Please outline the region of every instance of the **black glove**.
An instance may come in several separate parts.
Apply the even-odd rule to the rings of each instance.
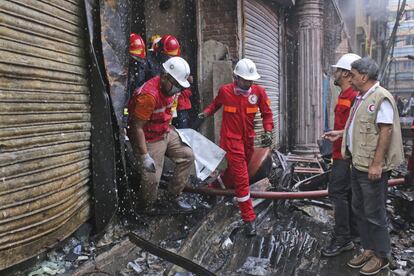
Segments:
[[[265,131],[261,136],[261,140],[262,144],[266,147],[270,147],[272,144],[272,140],[273,136],[271,132],[269,132]]]
[[[205,119],[207,116],[206,114],[202,112],[197,115],[197,118],[190,123],[190,127],[195,130],[198,131],[205,120]]]

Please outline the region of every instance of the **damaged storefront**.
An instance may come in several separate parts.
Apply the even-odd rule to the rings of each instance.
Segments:
[[[1,237],[0,256],[0,270],[22,262],[55,246],[70,235],[89,219],[94,218],[97,232],[101,231],[116,211],[115,144],[110,103],[99,69],[93,45],[98,39],[92,25],[94,6],[82,1],[63,1],[50,3],[42,1],[2,1],[0,5],[1,27],[1,99],[1,175],[2,183],[0,188],[1,206],[0,233]],[[98,214],[93,208],[103,210]]]
[[[6,268],[36,255],[72,234],[79,226],[91,217],[91,118],[90,91],[88,85],[88,65],[86,48],[84,9],[80,1],[56,1],[52,3],[41,1],[2,1],[0,5],[1,27],[0,90],[1,164],[0,173],[2,181],[0,187],[0,270]]]

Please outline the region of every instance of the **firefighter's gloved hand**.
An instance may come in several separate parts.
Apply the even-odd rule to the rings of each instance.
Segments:
[[[155,173],[156,171],[155,163],[151,156],[147,153],[142,155],[141,154],[141,159],[143,167],[146,171],[150,172]]]
[[[205,119],[207,116],[207,114],[203,112],[201,113],[199,113],[197,117],[200,119]]]
[[[270,147],[272,144],[272,132],[265,131],[261,136],[261,140],[262,144],[266,147]]]

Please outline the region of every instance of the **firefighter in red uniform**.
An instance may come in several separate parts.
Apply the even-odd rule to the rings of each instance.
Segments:
[[[254,126],[254,120],[256,113],[260,110],[263,121],[263,125],[265,132],[262,138],[269,147],[271,145],[273,124],[272,112],[270,108],[270,102],[264,88],[258,85],[253,84],[253,81],[260,78],[255,65],[250,59],[241,59],[236,65],[233,72],[235,80],[233,83],[227,84],[220,87],[218,94],[211,104],[201,113],[197,116],[202,119],[215,113],[219,108],[223,107],[222,121],[220,139],[220,146],[226,151],[227,169],[218,180],[228,188],[235,188],[236,196],[243,221],[245,222],[245,229],[247,236],[254,236],[256,233],[256,227],[255,223],[256,215],[253,208],[250,196],[248,169],[248,164],[254,150],[254,139],[255,135]]]
[[[349,159],[343,159],[341,152],[342,138],[333,142],[333,150],[332,154],[333,162],[332,169],[328,191],[330,199],[334,206],[334,212],[335,224],[330,244],[323,248],[321,252],[323,256],[331,257],[339,254],[344,251],[353,249],[354,245],[351,238],[358,236],[356,221],[351,208],[351,186],[350,167],[351,163]],[[353,89],[351,85],[351,74],[350,76],[351,65],[354,61],[360,59],[358,55],[350,53],[342,56],[338,61],[336,65],[331,66],[335,68],[334,79],[334,84],[340,87],[341,89],[335,109],[334,130],[343,130],[346,124],[350,112],[351,106],[358,92]]]
[[[182,57],[173,57],[162,64],[163,71],[160,76],[156,76],[148,81],[142,86],[135,91],[128,105],[129,114],[128,123],[128,136],[131,141],[135,154],[141,162],[141,179],[138,205],[145,208],[151,207],[157,198],[157,191],[163,167],[165,154],[176,164],[172,180],[169,184],[168,190],[171,196],[172,201],[178,209],[191,209],[191,207],[180,195],[187,182],[194,159],[192,149],[183,143],[174,127],[170,126],[170,122],[172,117],[171,110],[175,95],[190,85],[187,79],[190,73],[190,69],[188,64]]]

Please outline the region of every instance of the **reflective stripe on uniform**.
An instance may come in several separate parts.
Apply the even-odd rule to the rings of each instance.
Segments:
[[[249,106],[246,110],[246,113],[250,114],[248,113],[254,113],[258,112],[258,107],[250,107],[249,109]]]
[[[225,112],[236,113],[236,109],[237,111],[236,107],[230,106],[224,106],[224,110]]]
[[[336,104],[348,107],[351,107],[352,102],[350,101],[352,100],[346,99],[338,99],[338,103]]]
[[[239,202],[244,202],[250,199],[250,192],[249,194],[243,197],[236,197],[236,200]]]
[[[172,102],[166,106],[160,108],[153,111],[153,113],[160,113],[164,112],[167,108],[169,108],[173,106],[173,102]]]
[[[157,109],[152,112],[154,113],[161,113],[165,111],[166,109],[166,107],[162,107],[162,108]]]

